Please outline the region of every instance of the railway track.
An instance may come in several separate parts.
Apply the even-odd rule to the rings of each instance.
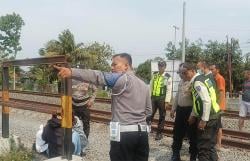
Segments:
[[[51,104],[47,103],[36,102],[27,100],[23,100],[10,98],[9,102],[5,102],[6,105],[10,107],[27,110],[51,114],[52,113],[60,113],[61,111],[60,105]],[[224,138],[222,141],[223,145],[228,146],[250,150],[250,133],[244,132],[234,131],[236,130],[223,129],[223,132]],[[100,110],[94,109],[90,109],[91,113],[91,119],[92,121],[97,122],[108,124],[110,121],[111,116],[111,112],[109,111]],[[171,121],[166,121],[165,123],[164,134],[168,136],[172,136],[172,132],[173,124],[175,124]],[[152,130],[155,131],[156,129],[158,120],[154,118],[152,125]],[[103,100],[99,98],[99,99],[104,102],[111,101],[107,99],[103,101]],[[50,95],[53,97],[59,97],[59,95],[55,96],[56,95]],[[3,103],[2,100],[0,99],[0,103]],[[47,96],[50,94],[46,94]]]
[[[223,133],[224,139],[223,137],[222,144],[225,146],[230,146],[238,148],[242,148],[245,149],[250,150],[250,133],[237,131],[228,129],[223,129]],[[90,109],[91,113],[91,120],[95,122],[104,123],[108,124],[110,121],[111,112],[107,111],[100,110],[94,109]],[[165,135],[170,136],[172,136],[173,124],[173,122],[171,121],[166,121],[165,124],[164,131],[163,131]],[[156,119],[154,119],[152,125],[152,130],[155,131],[157,130],[157,124],[158,120]]]
[[[60,94],[50,93],[41,93],[37,92],[25,91],[11,90],[8,92],[13,93],[19,94],[17,93],[29,95],[44,96],[58,98],[60,97]],[[239,118],[239,111],[226,110],[223,114],[224,117],[235,118]],[[111,99],[107,98],[96,98],[96,102],[102,103],[111,104]],[[170,111],[172,109],[170,108],[166,109]],[[250,119],[250,116],[247,116],[248,119]],[[0,94],[0,100],[2,96]]]

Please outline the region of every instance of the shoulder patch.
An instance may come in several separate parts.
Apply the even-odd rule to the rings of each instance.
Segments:
[[[120,73],[113,73],[103,72],[103,75],[106,83],[108,87],[112,87],[110,88],[114,87],[114,86],[119,78],[124,74]]]
[[[198,91],[201,91],[201,87],[199,86],[198,86],[194,88]]]
[[[169,78],[170,77],[172,76],[168,73],[164,73],[166,74],[164,76]]]

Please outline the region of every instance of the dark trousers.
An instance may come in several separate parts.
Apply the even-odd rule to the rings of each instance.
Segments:
[[[147,132],[121,132],[120,138],[120,142],[112,141],[111,142],[110,157],[111,161],[148,161],[149,151],[148,135]]]
[[[83,125],[83,130],[87,138],[88,138],[90,131],[90,113],[89,109],[85,106],[74,106],[73,104],[73,109],[75,116],[80,117],[78,118],[82,121]]]
[[[189,139],[189,145],[190,143],[189,151],[190,155],[192,158],[196,158],[198,152],[197,147],[197,139],[196,135],[197,129],[197,123],[192,124],[194,125],[189,125],[188,123],[188,119],[192,110],[192,107],[183,107],[177,106],[173,132],[173,139],[172,150],[174,155],[178,155],[180,152],[182,146],[183,140],[186,134]]]
[[[159,134],[160,132],[161,134],[164,128],[165,122],[166,112],[165,105],[165,101],[164,99],[160,99],[154,98],[152,96],[152,116],[151,114],[149,121],[150,119],[151,123],[158,108],[159,110],[159,119],[157,133]]]
[[[218,159],[217,153],[215,148],[216,142],[216,138],[218,130],[218,119],[213,119],[215,120],[210,120],[208,121],[204,130],[199,130],[198,128],[197,135],[197,141],[198,153],[198,157],[199,161],[217,161]]]

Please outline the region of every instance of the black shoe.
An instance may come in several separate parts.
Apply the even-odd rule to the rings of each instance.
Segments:
[[[162,134],[158,133],[159,134],[156,134],[155,140],[161,140],[163,138]]]

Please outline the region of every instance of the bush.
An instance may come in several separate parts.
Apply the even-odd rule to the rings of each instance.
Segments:
[[[6,152],[0,155],[0,161],[32,161],[33,155],[32,151],[27,149],[23,145],[17,146],[12,136],[10,139],[10,151],[6,150]]]

